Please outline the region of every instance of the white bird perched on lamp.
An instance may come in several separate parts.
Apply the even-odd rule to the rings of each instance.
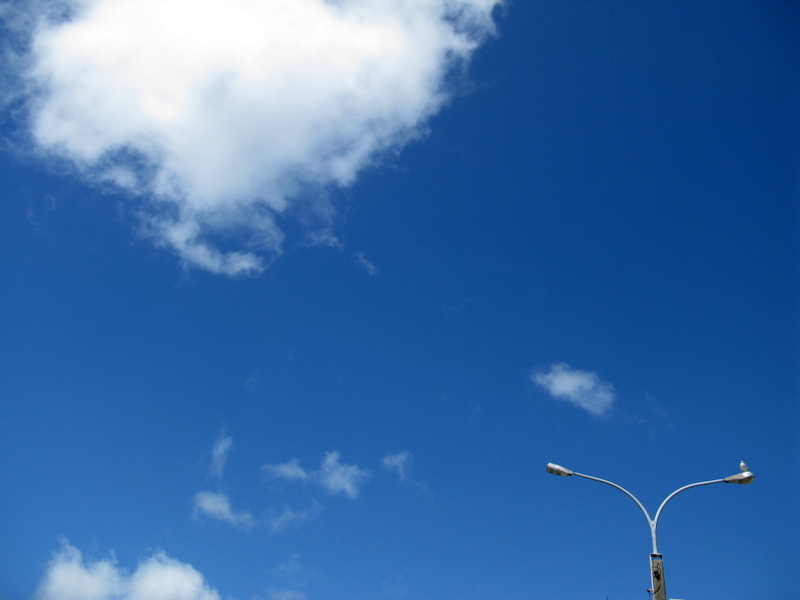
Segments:
[[[740,468],[742,472],[746,472],[750,470],[749,469],[747,465],[744,461],[741,461],[740,464]]]

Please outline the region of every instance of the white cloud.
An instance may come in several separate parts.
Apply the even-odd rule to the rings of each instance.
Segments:
[[[369,471],[360,468],[354,465],[347,465],[339,462],[340,456],[339,452],[327,452],[323,458],[321,468],[318,474],[319,480],[322,486],[328,491],[333,494],[341,493],[352,499],[357,498],[361,484],[370,476]]]
[[[568,364],[559,363],[551,365],[549,371],[538,371],[531,374],[531,379],[555,398],[570,402],[596,416],[601,416],[607,413],[613,405],[616,397],[616,393],[612,385],[602,381],[596,373],[571,368]]]
[[[320,485],[328,492],[334,494],[342,494],[352,499],[358,498],[360,488],[364,481],[369,478],[370,472],[355,465],[342,464],[340,460],[341,456],[339,452],[333,451],[325,454],[322,459],[320,469],[313,472],[308,472],[300,466],[298,459],[293,459],[286,463],[274,465],[263,465],[262,470],[273,478],[300,481],[312,481]]]
[[[195,518],[204,517],[218,520],[243,529],[260,528],[265,528],[271,533],[281,533],[291,528],[299,526],[316,518],[321,511],[320,505],[313,502],[309,508],[299,511],[286,507],[282,512],[275,512],[270,518],[257,519],[249,512],[244,511],[238,512],[232,509],[229,498],[225,494],[205,491],[201,491],[195,495],[193,513]]]
[[[408,451],[402,451],[400,452],[386,455],[381,462],[384,469],[392,470],[396,471],[401,481],[406,481],[412,457],[411,453]]]
[[[285,463],[273,465],[263,465],[262,470],[269,475],[277,479],[296,480],[309,480],[310,474],[299,465],[298,459],[294,458]]]
[[[426,122],[448,102],[447,75],[464,66],[484,37],[493,33],[492,11],[504,0],[144,0],[43,0],[35,3],[30,55],[18,63],[28,65],[25,76],[32,140],[43,153],[65,159],[90,180],[110,182],[142,200],[137,209],[147,234],[158,244],[174,251],[185,265],[227,275],[259,273],[281,252],[284,236],[276,220],[282,215],[299,216],[311,231],[308,239],[337,240],[331,231],[334,211],[321,189],[352,184],[359,172],[426,133]],[[69,14],[69,18],[44,18],[45,13]]]
[[[232,509],[229,498],[224,494],[205,491],[201,491],[196,494],[194,500],[194,512],[195,516],[205,516],[237,526],[245,528],[249,528],[256,524],[254,519],[249,512],[236,512]]]
[[[235,511],[232,507],[229,497],[224,493],[201,491],[195,495],[193,502],[193,514],[195,518],[205,517],[245,529],[256,527],[268,529],[271,533],[279,533],[314,519],[319,515],[321,508],[315,501],[308,509],[299,511],[287,507],[281,512],[273,513],[272,517],[256,518],[248,511]],[[342,494],[352,499],[357,498],[362,484],[370,475],[369,471],[353,465],[341,464],[339,452],[328,452],[323,456],[320,469],[308,473],[295,458],[285,463],[262,466],[262,471],[272,478],[290,481],[310,481],[320,486],[331,494]],[[215,446],[215,450],[221,447],[230,448],[230,438],[223,433]]]
[[[226,434],[223,430],[212,448],[212,461],[210,471],[212,476],[219,478],[222,477],[227,461],[228,457],[233,445],[233,441],[231,437]]]
[[[141,562],[133,573],[129,574],[119,568],[114,560],[84,561],[80,551],[65,542],[62,548],[49,563],[35,596],[35,600],[221,600],[218,592],[206,584],[202,575],[190,565],[168,557],[165,553],[159,552]]]

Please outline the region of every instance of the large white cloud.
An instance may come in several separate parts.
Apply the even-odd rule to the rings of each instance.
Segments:
[[[49,563],[35,596],[35,600],[221,600],[218,592],[206,584],[203,575],[190,565],[171,558],[163,552],[159,552],[140,562],[136,570],[130,574],[120,568],[114,560],[85,561],[79,550],[65,542],[62,548]]]
[[[538,371],[531,374],[531,379],[555,398],[567,401],[585,410],[595,416],[601,416],[607,413],[612,407],[616,398],[616,393],[612,385],[601,380],[599,376],[595,373],[573,368],[563,363],[555,363],[546,371]]]
[[[139,197],[143,228],[157,243],[176,252],[184,264],[230,275],[258,273],[281,251],[284,235],[277,220],[289,215],[299,216],[314,239],[331,242],[331,207],[325,203],[324,187],[350,185],[361,170],[424,133],[427,120],[448,100],[447,75],[465,65],[481,40],[493,31],[492,11],[504,0],[36,0],[39,14],[55,6],[66,7],[67,18],[41,18],[32,36],[26,71],[32,140],[41,151],[66,159],[90,179],[109,181]]]

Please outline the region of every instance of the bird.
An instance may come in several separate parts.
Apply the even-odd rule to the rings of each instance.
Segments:
[[[744,461],[741,461],[740,464],[740,468],[742,472],[745,472],[749,471],[749,467],[747,465]]]

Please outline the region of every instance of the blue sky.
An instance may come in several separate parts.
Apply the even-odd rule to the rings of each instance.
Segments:
[[[658,532],[671,599],[791,598],[798,529],[798,73],[797,4],[775,0],[715,2],[420,0],[271,0],[2,2],[3,42],[0,364],[0,598],[66,599],[407,600],[507,598],[647,598],[650,537],[643,516],[624,494],[598,483],[546,474],[548,461],[624,485],[653,512],[665,496],[684,484],[733,475],[744,458],[758,478],[751,486],[715,485],[687,491],[666,507]]]

